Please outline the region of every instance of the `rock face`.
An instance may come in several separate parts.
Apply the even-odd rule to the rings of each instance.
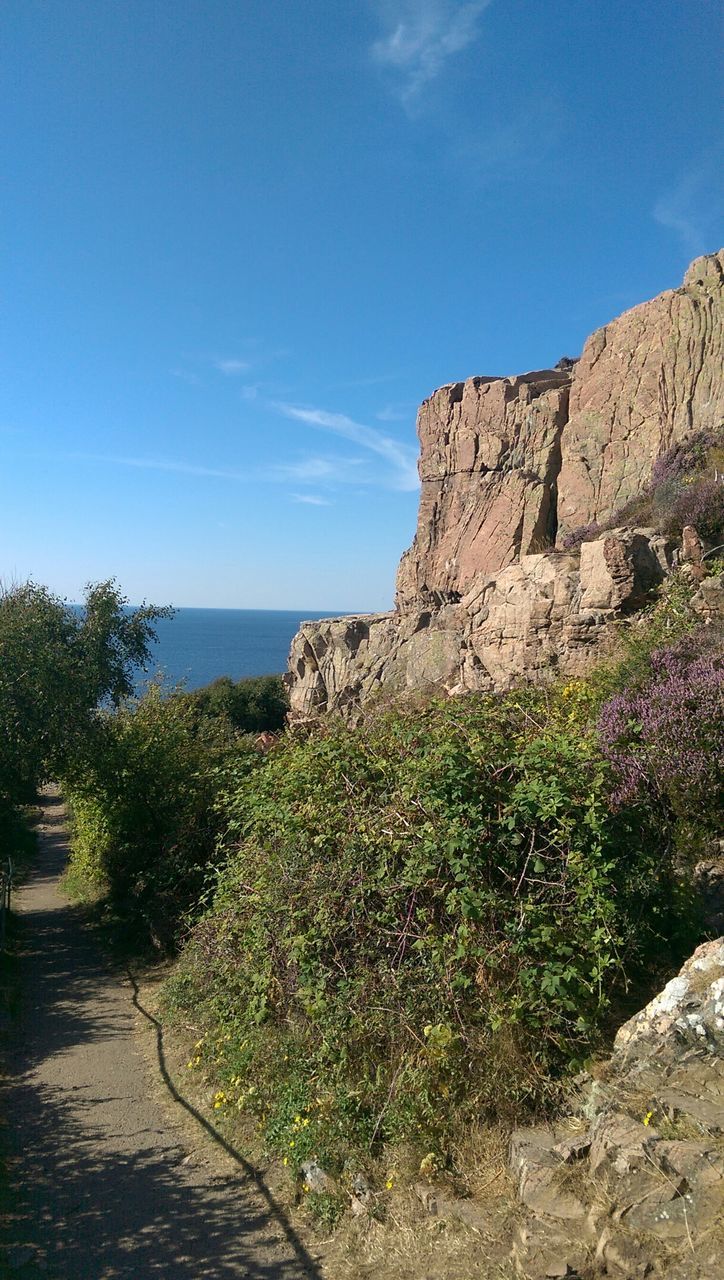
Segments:
[[[555,539],[555,484],[560,465],[560,440],[568,409],[570,374],[557,371],[543,371],[505,379],[476,378],[441,388],[422,404],[419,415],[421,497],[415,541],[400,563],[397,586],[397,604],[401,610],[423,604],[437,605],[458,600],[479,573],[504,568],[522,554],[541,549]]]
[[[450,692],[504,690],[527,678],[542,679],[559,673],[584,674],[613,619],[639,606],[652,586],[662,581],[672,562],[673,545],[652,530],[620,529],[582,547],[583,555],[548,552],[521,556],[520,560],[496,573],[479,575],[459,603],[401,612],[304,622],[292,643],[288,681],[293,716],[307,719],[333,710],[346,715],[381,692],[395,694],[438,687]]]
[[[683,285],[629,311],[595,333],[586,342],[572,382],[569,417],[562,437],[558,519],[562,533],[593,521],[603,522],[638,494],[657,456],[693,430],[719,427],[722,419],[724,344],[722,297],[724,281],[724,251],[695,261],[687,271]]]
[[[575,1113],[552,1128],[518,1129],[511,1138],[510,1165],[526,1215],[516,1229],[514,1255],[518,1273],[527,1280],[566,1275],[584,1277],[665,1277],[669,1280],[716,1280],[720,1276],[724,1231],[724,938],[700,946],[681,971],[652,1002],[618,1031],[612,1059],[600,1070],[598,1079],[583,1078]]]
[[[422,404],[418,418],[421,490],[417,532],[399,567],[395,612],[305,623],[292,643],[288,681],[293,716],[304,717],[334,710],[348,714],[381,689],[392,692],[437,685],[456,690],[500,690],[525,677],[582,673],[613,618],[639,607],[671,566],[673,548],[649,529],[619,528],[583,545],[579,558],[556,549],[563,534],[582,525],[605,522],[644,488],[655,459],[675,442],[698,430],[719,427],[724,413],[724,253],[694,261],[681,287],[633,309],[591,336],[578,363],[510,378],[475,378],[441,388]]]

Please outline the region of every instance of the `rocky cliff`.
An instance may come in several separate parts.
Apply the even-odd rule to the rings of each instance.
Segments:
[[[674,546],[651,529],[622,524],[571,555],[562,550],[562,538],[581,525],[609,523],[645,487],[655,460],[675,443],[701,430],[718,429],[724,415],[724,250],[693,262],[681,286],[629,311],[590,336],[578,361],[561,361],[561,367],[508,378],[476,377],[438,389],[421,407],[418,417],[421,490],[417,532],[399,567],[395,612],[304,623],[292,644],[288,682],[293,716],[306,717],[330,710],[350,711],[383,687],[391,693],[434,685],[457,691],[502,689],[523,678],[540,679],[551,673],[578,674],[584,670],[612,619],[639,606],[671,567]]]

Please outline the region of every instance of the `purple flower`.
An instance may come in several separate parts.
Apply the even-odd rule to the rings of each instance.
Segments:
[[[717,542],[724,538],[724,483],[708,477],[683,488],[674,500],[671,511],[670,526],[673,531],[680,531],[686,525],[692,525],[706,541]]]
[[[584,542],[593,540],[597,538],[604,529],[595,521],[586,525],[580,526],[573,530],[562,538],[561,544],[564,549],[569,550],[575,550]]]
[[[702,652],[701,637],[693,636],[651,654],[649,678],[639,687],[614,695],[601,709],[598,726],[604,753],[613,767],[617,782],[613,801],[619,806],[653,795],[668,802],[676,813],[690,813],[712,801],[717,791],[720,762],[724,753],[724,660],[720,654]]]
[[[704,430],[696,433],[686,439],[675,444],[657,458],[652,469],[650,487],[654,490],[681,480],[685,475],[703,467],[706,462],[708,451],[720,443],[713,432]]]

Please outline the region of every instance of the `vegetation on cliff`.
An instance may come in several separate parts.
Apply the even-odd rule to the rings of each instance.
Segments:
[[[618,653],[585,679],[501,695],[421,699],[371,708],[356,729],[330,719],[312,729],[289,730],[265,755],[223,715],[203,715],[186,695],[164,699],[156,689],[103,721],[103,746],[90,768],[70,781],[76,837],[72,873],[77,885],[105,885],[125,919],[165,948],[181,949],[164,997],[168,1016],[197,1031],[187,1071],[213,1088],[217,1118],[228,1125],[239,1112],[256,1119],[268,1147],[299,1171],[312,1157],[337,1174],[403,1142],[441,1167],[463,1126],[482,1117],[501,1119],[553,1100],[561,1079],[591,1054],[627,984],[674,966],[699,933],[690,888],[691,859],[704,853],[721,813],[710,769],[722,747],[720,637],[689,608],[694,586],[674,578],[648,615],[626,626]],[[682,738],[680,690],[694,735]]]
[[[607,521],[600,523],[596,521],[578,527],[562,538],[563,549],[571,550],[611,529],[624,525],[652,526],[673,537],[680,537],[685,526],[694,526],[703,539],[713,546],[721,544],[724,537],[724,485],[721,478],[724,473],[724,440],[721,429],[700,431],[676,443],[658,457],[653,466],[649,481],[643,492],[614,512]]]

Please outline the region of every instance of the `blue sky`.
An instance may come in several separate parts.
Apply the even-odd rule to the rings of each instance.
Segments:
[[[86,581],[115,575],[131,599],[184,605],[352,610],[390,607],[398,557],[411,538],[417,512],[415,406],[438,385],[476,374],[507,374],[545,366],[579,350],[588,333],[627,307],[678,283],[690,258],[719,246],[721,223],[718,87],[719,5],[705,0],[236,0],[5,0],[1,60],[4,194],[1,211],[3,319],[0,406],[0,572],[5,581],[30,575],[75,600]]]

